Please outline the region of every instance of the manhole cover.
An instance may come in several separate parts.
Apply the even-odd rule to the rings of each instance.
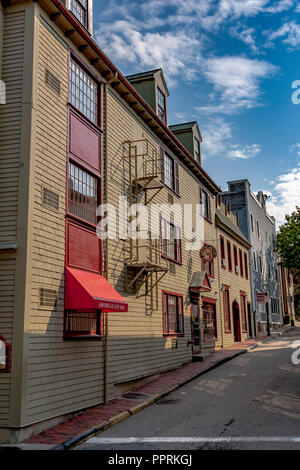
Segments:
[[[133,400],[142,400],[148,398],[148,395],[142,393],[134,392],[128,392],[124,394],[123,393],[122,398]]]
[[[156,402],[156,405],[174,405],[182,401],[180,400],[182,399],[161,399]]]

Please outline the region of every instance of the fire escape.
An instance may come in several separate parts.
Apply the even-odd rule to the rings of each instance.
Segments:
[[[135,237],[130,236],[129,240],[128,255],[125,260],[125,289],[128,293],[132,288],[137,297],[145,285],[144,295],[146,298],[147,309],[150,311],[158,310],[159,293],[158,286],[163,277],[169,272],[169,263],[166,256],[162,256],[162,252],[166,252],[166,241],[162,241],[160,226],[151,231],[141,229],[137,227]],[[128,201],[130,207],[135,204],[142,203],[146,206],[150,204],[164,187],[160,180],[162,162],[157,150],[146,138],[141,140],[124,142],[124,158],[126,159],[128,175]]]

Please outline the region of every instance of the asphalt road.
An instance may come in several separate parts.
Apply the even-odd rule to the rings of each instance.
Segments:
[[[181,450],[260,449],[269,450],[278,449],[283,450],[300,449],[300,365],[293,364],[291,359],[294,351],[291,347],[293,342],[300,339],[300,328],[278,339],[274,339],[200,377],[167,397],[173,403],[165,404],[155,404],[77,447],[77,450]]]

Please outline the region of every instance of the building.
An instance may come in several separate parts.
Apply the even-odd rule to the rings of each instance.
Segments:
[[[293,276],[289,272],[287,268],[279,264],[280,279],[281,295],[281,302],[282,320],[284,324],[291,324],[293,327],[295,324],[295,308],[294,287]],[[280,264],[280,257],[279,262]]]
[[[0,208],[0,262],[1,284],[0,313],[0,440],[16,442],[42,430],[85,408],[106,402],[154,376],[190,361],[199,353],[210,352],[234,341],[234,335],[225,331],[222,285],[230,287],[230,297],[238,303],[250,300],[247,279],[224,272],[220,260],[219,235],[223,234],[244,252],[247,246],[232,215],[222,222],[222,208],[217,208],[217,197],[221,190],[201,166],[201,134],[197,122],[168,127],[168,89],[161,69],[124,77],[92,40],[92,2],[47,0],[33,1],[11,1],[0,10],[2,76],[7,91],[6,104],[0,106],[1,190],[4,194]],[[132,223],[141,205],[148,210],[154,208],[154,222],[151,226]],[[240,323],[245,326],[238,340],[246,337],[245,308],[240,303]],[[203,236],[201,248],[194,249],[193,238]],[[186,206],[192,206],[186,220],[177,216],[186,210]],[[134,204],[136,213],[129,211]]]
[[[218,259],[219,265],[219,280],[220,284],[219,289],[221,293],[221,309],[223,321],[223,329],[221,337],[223,341],[222,346],[229,346],[236,342],[244,341],[250,337],[254,336],[251,319],[251,292],[249,254],[250,244],[238,226],[239,220],[237,215],[231,212],[229,203],[223,203],[219,196],[216,212],[216,223],[218,240],[220,248]]]
[[[230,204],[231,210],[238,215],[239,227],[251,245],[252,247],[249,252],[251,269],[250,272],[252,288],[252,328],[255,333],[267,332],[268,324],[274,328],[279,328],[282,324],[282,320],[280,294],[280,283],[278,265],[278,256],[275,250],[276,236],[276,230],[275,219],[267,213],[266,203],[267,197],[262,191],[256,195],[252,192],[250,184],[248,180],[241,180],[228,182],[228,191],[222,193],[222,200]]]

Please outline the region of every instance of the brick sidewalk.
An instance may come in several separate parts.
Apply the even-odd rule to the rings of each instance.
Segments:
[[[83,411],[67,421],[49,429],[24,441],[23,444],[39,444],[55,446],[63,444],[70,440],[64,448],[68,448],[71,444],[72,439],[78,440],[81,437],[100,432],[130,416],[153,403],[158,399],[197,377],[231,359],[253,347],[259,342],[266,339],[265,336],[250,340],[240,343],[214,353],[202,362],[192,362],[172,371],[163,373],[157,380],[142,386],[134,391],[148,395],[146,401],[134,400],[129,400],[121,397],[114,399],[105,405],[100,405]]]

